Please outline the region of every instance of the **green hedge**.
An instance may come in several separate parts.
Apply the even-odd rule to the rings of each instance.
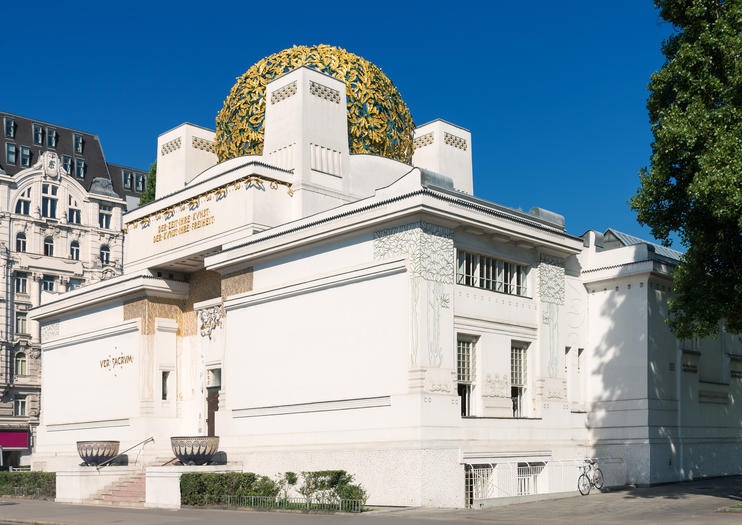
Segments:
[[[253,473],[230,472],[226,473],[191,473],[182,473],[180,482],[181,498],[181,503],[185,505],[202,505],[206,503],[215,503],[223,501],[224,496],[253,496],[276,497],[280,489],[279,485],[274,481],[266,476],[259,476]]]
[[[40,489],[40,495],[47,497],[54,497],[56,493],[56,474],[53,472],[42,472],[38,471],[24,472],[14,472],[2,471],[0,474],[0,495],[15,495],[15,488],[24,489],[28,495],[35,495],[36,489]]]

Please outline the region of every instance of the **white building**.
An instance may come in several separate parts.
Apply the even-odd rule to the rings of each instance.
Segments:
[[[439,119],[416,129],[412,166],[380,156],[349,153],[345,100],[346,83],[302,66],[267,84],[264,153],[217,162],[212,131],[185,124],[158,137],[157,200],[125,215],[124,275],[50,299],[30,315],[42,325],[43,399],[37,445],[30,463],[34,469],[60,470],[78,464],[76,440],[117,439],[125,448],[153,435],[156,444],[143,449],[147,458],[170,457],[169,436],[217,434],[230,462],[257,473],[342,468],[352,473],[368,489],[371,504],[464,506],[469,500],[576,489],[578,459],[590,456],[605,458],[608,481],[644,484],[739,472],[741,346],[730,337],[688,344],[676,341],[664,324],[671,269],[678,254],[612,231],[575,237],[566,232],[562,216],[535,207],[527,214],[473,197],[470,132]]]

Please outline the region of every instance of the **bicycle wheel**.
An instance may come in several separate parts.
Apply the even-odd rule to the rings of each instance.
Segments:
[[[591,484],[587,476],[584,473],[579,476],[578,481],[578,489],[580,493],[584,496],[589,494],[591,488]]]
[[[604,479],[602,471],[598,468],[596,466],[593,476],[593,484],[597,489],[602,490],[604,486]]]

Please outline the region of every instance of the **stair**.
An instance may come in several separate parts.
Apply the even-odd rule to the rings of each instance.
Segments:
[[[110,485],[96,494],[91,498],[90,503],[98,505],[106,505],[136,507],[144,507],[145,497],[145,490],[146,476],[144,472],[140,472],[126,477]]]

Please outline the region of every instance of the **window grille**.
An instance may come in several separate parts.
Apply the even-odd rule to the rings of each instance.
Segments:
[[[502,293],[524,296],[528,295],[527,278],[528,270],[527,266],[500,260],[488,256],[470,253],[462,250],[457,250],[457,271],[456,282],[463,285],[481,288]]]
[[[536,494],[540,493],[538,485],[539,477],[544,468],[544,464],[538,464],[518,463],[518,489],[517,496]]]

